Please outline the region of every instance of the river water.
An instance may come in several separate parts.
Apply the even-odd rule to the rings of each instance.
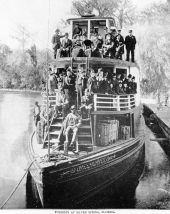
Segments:
[[[24,174],[28,166],[27,158],[27,143],[34,128],[32,111],[33,111],[34,102],[38,100],[41,105],[41,98],[39,94],[22,92],[0,92],[0,164],[0,207],[2,205]],[[152,209],[170,209],[170,162],[159,143],[154,141],[150,141],[149,139],[154,137],[153,133],[147,128],[147,132],[145,170],[142,178],[136,190],[135,198],[133,199],[131,204],[125,204],[123,208]],[[26,176],[12,197],[2,209],[20,209],[26,208]]]

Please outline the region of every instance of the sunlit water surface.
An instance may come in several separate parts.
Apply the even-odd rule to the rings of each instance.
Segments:
[[[28,166],[27,157],[27,143],[34,128],[33,123],[33,115],[32,115],[34,103],[37,99],[41,105],[41,99],[40,94],[30,93],[0,92],[0,164],[0,207],[18,183],[24,174]],[[146,153],[146,165],[144,174],[136,190],[136,194],[131,205],[127,204],[127,208],[147,209],[151,208],[156,209],[170,209],[170,162],[163,150],[157,142],[148,140],[154,137],[148,128],[147,130]],[[17,209],[22,208],[26,208],[26,176],[12,197],[4,207],[4,209],[9,208]],[[125,208],[126,204],[122,207]]]

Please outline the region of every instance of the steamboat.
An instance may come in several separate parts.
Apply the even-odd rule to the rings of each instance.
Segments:
[[[111,94],[93,93],[93,108],[88,118],[82,118],[82,123],[78,130],[76,141],[76,151],[68,150],[64,146],[63,124],[64,122],[61,113],[57,118],[53,117],[49,123],[48,132],[42,139],[35,131],[29,141],[29,160],[32,164],[29,170],[32,180],[36,186],[39,197],[43,208],[56,208],[60,209],[81,208],[108,208],[106,204],[103,200],[107,201],[113,199],[119,200],[124,194],[127,197],[134,196],[136,188],[143,172],[145,156],[145,123],[142,114],[142,106],[140,99],[139,69],[136,63],[119,59],[115,59],[89,56],[87,57],[71,57],[56,58],[50,61],[50,66],[59,71],[70,65],[76,76],[78,67],[82,67],[88,76],[89,68],[96,70],[102,67],[109,75],[116,74],[123,74],[136,76],[137,89],[136,93],[130,94]],[[115,25],[113,18],[105,17],[104,18],[87,16],[88,17],[75,18],[67,20],[71,27],[71,38],[73,38],[73,30],[77,22],[82,29],[86,29],[88,38],[91,39],[92,33],[92,29],[96,26],[100,35],[104,38],[104,27],[110,28]],[[56,95],[49,95],[48,92],[42,92],[43,104],[48,106],[50,101],[55,106]],[[58,140],[60,135],[60,142]]]

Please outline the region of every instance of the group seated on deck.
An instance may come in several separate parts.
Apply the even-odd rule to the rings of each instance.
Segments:
[[[59,35],[59,29],[56,29],[56,34],[52,37],[52,41],[54,53],[54,59],[60,57],[97,57],[117,59],[122,59],[122,54],[124,54],[124,39],[122,35],[120,33],[120,29],[117,33],[116,29],[111,30],[111,32],[107,32],[107,29],[105,29],[105,36],[104,40],[96,31],[93,36],[94,38],[90,40],[90,39],[87,38],[87,32],[82,33],[82,31],[77,32],[73,32],[73,38],[72,40],[68,38],[70,34],[66,33],[64,34],[66,35]],[[62,38],[65,37],[61,43],[60,39]]]

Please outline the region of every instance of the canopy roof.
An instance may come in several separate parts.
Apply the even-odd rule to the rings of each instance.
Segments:
[[[70,24],[70,21],[77,21],[78,23],[83,21],[86,20],[87,21],[88,20],[92,20],[93,21],[94,20],[99,21],[110,20],[114,21],[112,22],[115,23],[115,20],[111,17],[103,17],[89,16],[84,16],[77,18],[73,18],[67,19],[68,24]]]

